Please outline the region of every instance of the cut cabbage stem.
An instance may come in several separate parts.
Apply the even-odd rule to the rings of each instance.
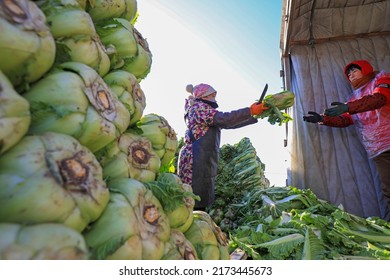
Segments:
[[[24,21],[28,18],[28,16],[25,12],[19,5],[20,4],[13,0],[4,0],[5,7],[9,14],[15,22],[20,23]]]
[[[90,196],[92,200],[99,204],[97,200],[93,196],[91,193],[90,188],[91,187],[88,181],[89,177],[89,170],[88,166],[79,159],[77,155],[72,158],[63,159],[59,164],[59,170],[66,189],[71,192],[75,192],[83,194]]]
[[[91,102],[95,108],[98,112],[105,113],[102,115],[107,115],[108,119],[110,119],[108,116],[114,113],[116,109],[113,105],[112,97],[109,92],[107,88],[99,84],[94,84],[91,86],[92,94],[93,98],[95,102]]]
[[[108,109],[111,107],[110,104],[109,99],[105,90],[98,90],[97,94],[97,98],[99,102],[102,106],[103,108],[107,110]]]
[[[141,145],[143,144],[138,142],[129,147],[129,158],[134,160],[137,164],[147,164],[151,156],[147,149]]]
[[[72,158],[61,160],[60,167],[61,174],[65,182],[75,184],[80,184],[85,183],[88,173],[87,167],[82,163],[76,159]]]
[[[158,210],[155,205],[146,205],[144,208],[144,212],[143,214],[144,218],[148,223],[152,225],[156,225],[158,224],[159,214]]]

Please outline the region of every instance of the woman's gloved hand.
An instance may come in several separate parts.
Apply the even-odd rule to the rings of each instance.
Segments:
[[[315,112],[311,111],[308,112],[309,115],[303,116],[303,120],[307,122],[314,123],[323,122],[323,116]]]
[[[259,104],[257,103],[253,103],[250,107],[251,114],[252,116],[256,115],[260,115],[270,107],[266,106],[264,102],[263,102]]]
[[[333,107],[325,109],[324,114],[330,116],[338,116],[343,114],[344,113],[348,112],[349,108],[347,104],[346,103],[338,102],[332,102],[331,105],[335,107]]]

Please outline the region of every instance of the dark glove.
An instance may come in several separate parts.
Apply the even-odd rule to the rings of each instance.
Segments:
[[[303,120],[307,122],[314,123],[323,122],[323,116],[322,116],[319,114],[315,112],[311,111],[310,111],[307,113],[311,116],[303,116]]]
[[[343,114],[344,113],[348,112],[349,109],[347,104],[346,103],[338,102],[332,102],[331,105],[335,107],[333,107],[325,109],[324,114],[330,116],[338,116]]]

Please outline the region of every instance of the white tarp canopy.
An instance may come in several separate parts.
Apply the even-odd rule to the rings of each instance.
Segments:
[[[291,169],[289,170],[288,183],[302,189],[310,188],[318,197],[336,205],[342,205],[347,212],[363,217],[376,216],[386,219],[390,217],[381,189],[379,180],[374,164],[367,156],[354,126],[346,128],[333,128],[304,122],[302,118],[309,110],[321,113],[335,101],[347,101],[353,89],[343,75],[343,67],[353,60],[366,59],[378,70],[390,71],[390,0],[284,0],[281,37],[281,47],[285,87],[296,94],[296,101],[292,111],[293,119],[290,143],[291,149]]]

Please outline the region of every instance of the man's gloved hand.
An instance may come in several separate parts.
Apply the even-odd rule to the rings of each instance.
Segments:
[[[307,122],[314,123],[323,122],[323,116],[322,116],[319,114],[315,112],[311,111],[310,111],[307,113],[311,116],[303,116],[303,120]]]
[[[255,115],[260,115],[270,107],[266,106],[264,102],[263,102],[259,104],[257,103],[253,103],[250,107],[251,114],[252,116]]]
[[[346,103],[338,102],[332,102],[331,105],[335,107],[333,107],[325,109],[324,114],[330,116],[338,116],[343,114],[344,113],[348,112],[349,109],[347,104]]]

